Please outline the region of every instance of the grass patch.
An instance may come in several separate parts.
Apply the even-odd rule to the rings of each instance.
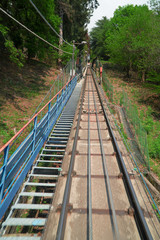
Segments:
[[[4,56],[1,62],[0,77],[0,108],[1,112],[0,123],[0,147],[4,145],[7,141],[27,123],[30,118],[35,111],[36,108],[49,90],[53,83],[56,78],[55,70],[48,65],[37,61],[32,60],[25,64],[25,66],[21,69],[20,69],[12,63]],[[29,134],[30,129],[27,129]],[[46,100],[49,101],[48,97]]]
[[[127,94],[131,102],[135,105],[137,109],[137,113],[141,121],[143,128],[147,131],[147,136],[149,152],[151,169],[158,177],[160,180],[160,103],[160,85],[158,85],[158,81],[152,80],[154,81],[149,81],[145,83],[139,83],[141,82],[131,80],[130,82],[125,79],[121,72],[116,71],[116,72],[111,69],[107,69],[106,73],[114,88],[114,103],[122,106],[122,102],[123,89]]]
[[[151,169],[158,177],[160,180],[160,161],[157,159],[150,159],[150,167]]]

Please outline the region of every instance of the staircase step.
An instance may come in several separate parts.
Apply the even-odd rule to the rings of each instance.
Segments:
[[[64,133],[66,134],[62,133],[63,134],[59,133],[53,133],[49,136],[69,136],[69,133]]]
[[[60,161],[46,160],[37,160],[38,163],[41,163],[39,162],[44,163],[62,163],[61,159]]]
[[[31,236],[24,237],[22,236],[5,236],[7,237],[3,236],[5,237],[0,237],[0,240],[41,240],[41,237],[39,237],[33,236],[35,237]]]
[[[43,152],[65,152],[65,150],[61,149],[48,149],[45,148],[44,147]]]
[[[19,225],[24,226],[44,226],[46,221],[46,219],[34,218],[10,218],[8,219],[1,225],[6,226],[15,226]]]
[[[26,186],[36,186],[49,187],[54,187],[57,185],[54,183],[38,183],[34,182],[36,183],[32,182],[27,182],[23,184]]]
[[[20,196],[24,196],[37,197],[53,197],[54,193],[50,193],[38,192],[22,192],[21,191]]]
[[[12,209],[26,209],[39,210],[40,209],[45,210],[49,210],[51,205],[49,204],[16,204],[12,206]]]
[[[68,140],[68,137],[51,137],[50,135],[49,140],[51,139],[52,140]]]
[[[51,180],[56,179],[58,178],[58,175],[54,175],[40,174],[31,174],[28,176],[33,177],[36,179],[53,179]]]
[[[64,155],[59,155],[53,154],[55,155],[51,154],[40,154],[40,157],[56,157],[63,158]]]
[[[47,141],[47,144],[51,144],[55,143],[56,145],[60,144],[60,145],[64,144],[65,147],[67,143],[67,141],[65,141],[54,139],[56,140],[51,139]]]
[[[65,143],[64,145],[60,145],[56,144],[58,145],[54,144],[56,145],[52,144],[46,144],[45,147],[59,148],[66,148],[66,147]]]
[[[71,126],[73,124],[71,123],[59,122],[55,125],[58,126],[62,126],[60,125],[65,126]]]

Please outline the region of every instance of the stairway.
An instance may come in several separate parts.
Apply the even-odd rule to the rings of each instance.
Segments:
[[[30,172],[19,193],[11,208],[8,216],[2,224],[0,240],[10,240],[8,239],[17,240],[39,240],[41,237],[49,212],[54,196],[55,191],[58,178],[60,174],[64,155],[74,118],[75,113],[79,99],[81,91],[82,86],[82,82],[78,82],[70,98],[59,119],[55,125],[37,159],[32,167]]]

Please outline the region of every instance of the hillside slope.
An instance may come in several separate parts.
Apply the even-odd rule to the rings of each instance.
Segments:
[[[6,143],[19,129],[27,122],[34,112],[36,108],[49,90],[53,83],[59,71],[56,67],[50,66],[46,64],[35,60],[31,60],[27,62],[23,68],[18,68],[14,63],[10,62],[7,56],[3,55],[0,62],[0,137],[0,146]]]

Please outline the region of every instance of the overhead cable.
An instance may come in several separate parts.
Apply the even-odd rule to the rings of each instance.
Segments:
[[[29,1],[38,13],[41,17],[52,30],[55,34],[56,33],[56,35],[62,39],[65,43],[71,46],[74,46],[69,43],[64,39],[63,38],[60,34],[59,35],[56,31],[50,24],[42,14],[36,6],[32,1],[33,0],[29,0]]]
[[[0,11],[1,11],[17,23],[25,29],[31,33],[38,38],[52,47],[56,49],[61,51],[62,52],[72,55],[73,53],[65,51],[55,46],[43,38],[38,35],[28,28],[13,17],[4,10],[1,8],[0,7]]]

